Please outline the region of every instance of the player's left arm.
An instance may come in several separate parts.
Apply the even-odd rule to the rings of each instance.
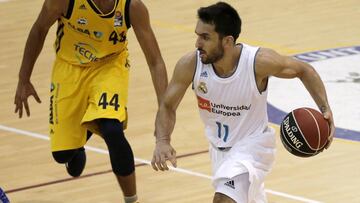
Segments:
[[[155,36],[150,24],[150,20],[148,11],[146,7],[141,0],[131,0],[129,14],[130,18],[130,22],[133,28],[138,41],[142,49],[144,54],[151,73],[152,79],[156,93],[158,102],[160,106],[160,102],[165,92],[168,82],[166,67],[163,59]]]
[[[310,64],[300,61],[288,56],[284,56],[279,54],[273,50],[264,48],[261,48],[257,54],[255,66],[256,70],[257,83],[259,84],[266,79],[271,76],[282,78],[299,78],[310,94],[320,110],[328,121],[331,129],[330,134],[329,141],[326,148],[328,148],[332,140],[335,131],[335,127],[332,112],[330,106],[328,102],[327,96],[324,84],[319,75],[316,71]]]

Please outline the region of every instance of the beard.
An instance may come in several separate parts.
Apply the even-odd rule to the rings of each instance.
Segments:
[[[201,62],[204,64],[209,64],[214,63],[221,59],[222,58],[224,54],[224,50],[220,43],[219,43],[217,48],[212,51],[208,52],[205,56],[206,57],[201,58]],[[197,49],[201,52],[200,53],[205,51],[201,49]]]

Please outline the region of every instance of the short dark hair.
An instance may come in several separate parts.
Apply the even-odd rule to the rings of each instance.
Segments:
[[[207,7],[201,7],[198,11],[198,18],[205,23],[215,25],[215,31],[219,34],[221,38],[229,35],[233,36],[234,40],[236,41],[239,36],[241,32],[241,26],[242,22],[240,17],[236,10],[231,6],[228,4],[224,2],[218,2],[218,3],[211,5]]]

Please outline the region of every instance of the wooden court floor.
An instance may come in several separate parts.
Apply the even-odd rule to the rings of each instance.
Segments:
[[[87,154],[88,162],[82,177],[75,179],[69,178],[63,165],[56,164],[52,159],[47,135],[48,129],[48,105],[49,79],[54,53],[52,47],[55,35],[53,27],[49,33],[42,52],[33,71],[32,81],[43,103],[39,104],[30,99],[31,117],[20,119],[15,115],[13,102],[17,81],[17,76],[27,35],[42,5],[42,0],[0,0],[0,164],[0,187],[5,190],[12,203],[74,203],[97,202],[101,203],[122,202],[121,192],[112,173],[105,145],[99,137],[95,136],[87,143]],[[129,98],[129,127],[126,133],[136,155],[138,194],[142,203],[202,203],[211,202],[213,193],[210,177],[210,164],[207,152],[208,145],[204,136],[193,93],[188,91],[179,108],[177,115],[177,122],[173,135],[173,144],[179,156],[177,169],[166,172],[155,172],[148,164],[151,159],[154,146],[154,119],[157,107],[150,76],[144,57],[131,29],[129,33],[129,44],[131,67]],[[243,21],[243,31],[238,41],[260,46],[272,48],[283,54],[294,54],[339,47],[359,45],[360,39],[360,11],[359,0],[344,0],[291,1],[283,0],[272,1],[256,0],[229,0],[228,2],[238,9]],[[315,157],[306,159],[297,158],[286,152],[279,141],[276,163],[266,182],[267,195],[270,203],[315,202],[344,203],[360,203],[359,189],[360,185],[360,143],[352,141],[335,138],[331,148]],[[172,75],[174,64],[185,53],[194,50],[195,37],[196,9],[217,2],[212,0],[181,1],[165,0],[143,0],[150,12],[152,24],[168,69],[168,76]],[[279,126],[272,125],[277,131]]]

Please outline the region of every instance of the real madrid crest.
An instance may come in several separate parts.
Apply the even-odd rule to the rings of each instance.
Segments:
[[[205,94],[209,91],[208,90],[206,86],[206,83],[204,82],[200,82],[197,88],[197,89]]]

